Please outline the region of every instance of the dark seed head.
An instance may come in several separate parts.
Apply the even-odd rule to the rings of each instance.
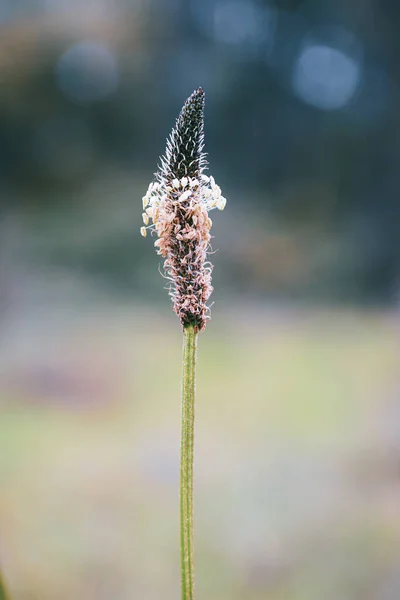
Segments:
[[[204,113],[205,95],[203,89],[200,87],[187,99],[182,108],[167,143],[166,153],[161,166],[162,175],[170,181],[174,178],[190,177],[197,178],[199,177],[206,163],[203,151],[204,143]]]

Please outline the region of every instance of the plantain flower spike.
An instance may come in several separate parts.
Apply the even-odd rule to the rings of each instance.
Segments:
[[[212,176],[204,174],[207,164],[203,150],[204,146],[204,103],[205,97],[203,89],[199,87],[186,101],[167,140],[166,149],[154,181],[150,184],[146,194],[143,198],[143,226],[140,231],[145,238],[148,229],[158,236],[154,244],[158,254],[164,258],[164,268],[165,276],[171,283],[169,290],[173,303],[173,307],[183,326],[192,325],[196,332],[204,330],[210,313],[207,303],[212,292],[211,278],[212,266],[207,257],[210,247],[210,230],[212,222],[208,215],[209,211],[217,208],[223,211],[226,201]]]

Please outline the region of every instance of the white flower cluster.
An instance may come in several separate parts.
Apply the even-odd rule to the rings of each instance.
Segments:
[[[215,182],[214,177],[201,174],[200,177],[201,181],[195,178],[187,177],[180,179],[173,179],[171,184],[155,182],[150,184],[145,196],[142,199],[144,211],[142,215],[143,221],[145,226],[141,227],[140,232],[143,237],[146,237],[148,228],[153,228],[158,219],[159,212],[165,205],[167,199],[171,199],[173,202],[182,203],[189,200],[195,204],[200,204],[208,211],[215,209],[224,210],[226,203],[226,198],[222,196],[221,189]],[[149,224],[151,218],[154,224]]]

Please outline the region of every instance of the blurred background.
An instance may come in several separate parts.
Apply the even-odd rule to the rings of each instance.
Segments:
[[[400,6],[389,0],[64,0],[0,0],[0,562],[14,600],[86,600],[171,599],[179,597],[178,505],[181,330],[169,303],[151,240],[140,238],[141,199],[151,181],[168,134],[185,99],[201,84],[206,92],[206,148],[212,173],[229,201],[224,213],[214,214],[213,320],[200,338],[196,435],[196,562],[198,598],[218,600],[398,600],[400,583],[400,416],[398,338],[400,183]]]

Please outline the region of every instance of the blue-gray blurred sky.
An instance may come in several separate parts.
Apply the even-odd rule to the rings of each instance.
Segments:
[[[215,217],[214,233],[216,293],[262,300],[277,298],[388,304],[396,301],[400,254],[399,243],[400,133],[398,8],[394,2],[377,0],[350,2],[343,0],[88,0],[3,0],[0,9],[0,181],[2,220],[0,279],[3,305],[34,301],[36,288],[53,303],[58,297],[93,290],[159,301],[163,297],[154,252],[139,236],[141,198],[164,150],[165,140],[186,97],[200,84],[206,90],[206,144],[211,170],[229,202],[225,213]]]

